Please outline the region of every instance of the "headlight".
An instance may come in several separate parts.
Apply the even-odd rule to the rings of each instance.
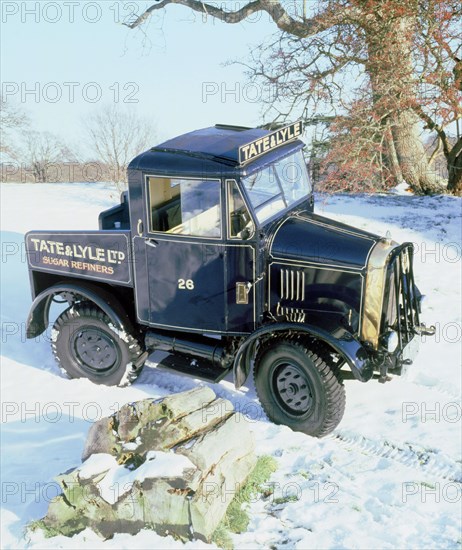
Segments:
[[[391,353],[395,351],[398,346],[399,342],[399,338],[398,333],[394,331],[390,331],[385,335],[384,340],[384,344],[387,349],[387,351]]]

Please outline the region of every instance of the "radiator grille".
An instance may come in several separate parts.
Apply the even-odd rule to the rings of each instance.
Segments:
[[[386,308],[384,308],[384,320],[385,328],[390,327],[398,333],[399,337],[399,344],[401,348],[411,341],[415,333],[415,327],[419,325],[419,312],[418,299],[414,281],[412,250],[410,247],[405,247],[395,259],[390,268],[388,277],[388,303]]]

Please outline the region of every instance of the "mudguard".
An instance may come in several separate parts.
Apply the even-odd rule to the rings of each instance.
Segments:
[[[331,331],[313,325],[283,322],[285,323],[273,323],[262,327],[250,335],[241,345],[236,355],[233,366],[235,387],[239,389],[245,382],[251,369],[251,362],[254,357],[256,345],[261,337],[285,332],[292,335],[299,334],[306,334],[325,342],[344,358],[356,379],[365,383],[373,377],[373,365],[369,358],[368,354],[362,345],[352,334],[342,327],[336,327]]]
[[[49,313],[51,304],[55,295],[65,292],[75,295],[77,301],[89,301],[93,303],[101,309],[106,314],[117,329],[122,330],[132,326],[130,319],[119,301],[110,293],[90,283],[79,283],[63,282],[51,286],[37,295],[31,307],[26,324],[26,336],[30,339],[42,334],[47,328],[49,321]]]

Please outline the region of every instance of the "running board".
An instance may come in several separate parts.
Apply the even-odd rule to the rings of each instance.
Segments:
[[[170,354],[159,362],[157,367],[173,372],[179,373],[193,377],[216,383],[221,381],[232,370],[232,366],[226,369],[222,369],[216,366],[212,363],[203,359],[199,360],[195,358],[177,354]]]

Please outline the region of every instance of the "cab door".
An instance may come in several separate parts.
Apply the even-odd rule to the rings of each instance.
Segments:
[[[147,176],[145,186],[146,218],[140,235],[134,239],[137,277],[136,291],[138,312],[143,312],[149,325],[163,328],[203,332],[222,332],[226,331],[225,274],[225,243],[223,237],[222,191],[220,180]]]
[[[257,294],[261,281],[258,276],[258,264],[256,255],[255,226],[238,185],[235,180],[226,180],[227,217],[226,286],[227,327],[230,332],[250,333],[256,328],[257,306]]]

